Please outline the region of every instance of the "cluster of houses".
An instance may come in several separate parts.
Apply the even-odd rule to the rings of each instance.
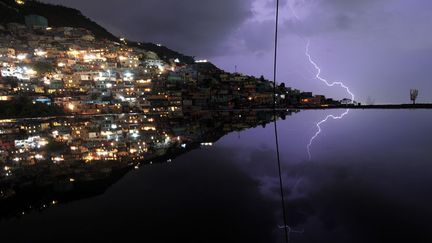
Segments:
[[[167,60],[153,52],[141,48],[140,44],[131,46],[122,38],[118,42],[97,39],[90,31],[81,28],[61,27],[49,27],[47,20],[40,16],[27,16],[26,24],[10,23],[0,27],[0,100],[10,100],[20,96],[31,97],[34,101],[62,107],[67,112],[77,114],[93,114],[135,112],[166,111],[176,112],[214,108],[224,109],[229,108],[262,107],[271,107],[274,101],[273,84],[267,80],[237,73],[226,73],[205,60],[187,64],[175,59]],[[282,86],[277,87],[276,103],[281,106],[315,105],[324,99]]]
[[[36,188],[43,187],[56,188],[57,192],[63,190],[72,190],[76,183],[86,183],[105,179],[112,176],[117,171],[122,171],[139,168],[140,165],[164,162],[170,162],[178,155],[200,146],[212,146],[216,141],[227,133],[266,124],[273,120],[275,114],[271,111],[259,110],[250,111],[201,111],[191,112],[186,116],[177,116],[150,114],[130,114],[93,116],[28,120],[0,120],[0,200],[10,197],[14,197],[20,188]],[[279,111],[278,116],[284,117],[291,114],[287,110]]]

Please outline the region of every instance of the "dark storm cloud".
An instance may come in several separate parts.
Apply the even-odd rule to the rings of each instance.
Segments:
[[[368,19],[373,20],[377,20],[377,14],[380,19],[378,26],[384,24],[382,20],[385,15],[376,11],[381,5],[391,0],[376,0],[354,1],[332,0],[280,0],[280,36],[283,37],[289,34],[296,34],[303,37],[318,36],[323,34],[352,31],[360,32],[370,27]],[[268,0],[266,1],[256,1],[253,9],[254,17],[245,21],[241,28],[231,36],[232,40],[227,45],[231,44],[231,49],[241,52],[251,52],[260,55],[271,50],[273,46],[275,10],[276,4],[276,0]]]
[[[214,54],[221,51],[225,39],[247,19],[251,16],[251,1],[237,0],[203,0],[199,1],[193,0],[148,0],[144,1],[138,0],[114,1],[94,0],[90,1],[82,0],[44,0],[47,2],[64,5],[80,9],[83,13],[101,24],[114,33],[138,41],[147,41],[164,44],[169,47],[183,52],[188,54],[197,56]]]
[[[343,31],[364,31],[363,27],[368,27],[368,20],[376,20],[377,16],[381,17],[386,14],[380,11],[380,5],[388,0],[382,0],[374,1],[370,0],[362,1],[325,0],[317,1],[305,1],[300,0],[296,1],[293,1],[290,10],[294,16],[297,11],[306,13],[298,19],[294,18],[290,18],[283,23],[283,28],[290,33],[296,33],[302,36],[308,36],[325,34]],[[381,21],[375,23],[379,25],[384,23]]]
[[[243,53],[247,52],[254,53],[258,55],[271,49],[273,45],[274,41],[274,22],[270,20],[261,21],[257,20],[250,20],[245,23],[241,29],[237,31],[232,35],[230,40],[226,42],[227,47],[233,52],[238,53]],[[230,53],[222,53],[219,55],[225,55]]]
[[[414,27],[426,27],[428,22],[424,19],[419,19],[427,10],[432,8],[432,2],[423,0],[416,0],[409,3],[398,0],[367,0],[357,1],[335,0],[290,0],[289,8],[284,9],[285,15],[290,15],[281,25],[283,29],[287,33],[294,33],[305,36],[333,35],[340,32],[349,32],[353,35],[366,37],[374,31],[378,30],[382,33],[390,32],[396,32],[397,27],[403,27],[398,29],[398,33],[405,34],[409,37],[409,30],[403,28],[407,25]],[[298,14],[298,18],[294,17]],[[403,20],[403,24],[399,21]]]
[[[367,8],[374,4],[385,1],[389,1],[387,0],[365,0],[357,1],[337,0],[322,0],[319,5],[326,6],[330,6],[336,8],[350,11],[353,10],[358,10]]]

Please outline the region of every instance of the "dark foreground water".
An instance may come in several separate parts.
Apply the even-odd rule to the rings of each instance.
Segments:
[[[3,217],[0,226],[1,242],[251,242],[285,242],[282,217],[273,131],[270,124],[227,134],[211,146],[205,146],[183,153],[168,162],[141,165],[139,169],[112,174],[102,186],[83,185],[78,193],[69,195],[50,206],[43,207],[43,200],[34,195],[26,196],[20,200],[21,205],[26,200],[33,201],[33,205],[42,202],[35,210],[29,209],[18,215]],[[432,242],[432,112],[427,110],[352,110],[341,119],[329,118],[327,122],[321,124],[322,131],[311,144],[309,158],[307,146],[318,130],[316,123],[330,115],[341,116],[345,110],[303,111],[278,122],[287,218],[291,242]]]

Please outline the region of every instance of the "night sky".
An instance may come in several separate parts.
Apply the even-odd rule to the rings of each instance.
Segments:
[[[432,30],[429,25],[432,21],[432,0],[281,0],[281,28],[279,59],[279,75],[278,82],[285,82],[288,86],[341,99],[349,96],[342,87],[329,88],[314,78],[315,71],[304,54],[307,40],[311,42],[310,51],[314,59],[322,68],[322,76],[330,81],[342,81],[355,93],[358,101],[364,102],[369,98],[377,103],[409,103],[409,89],[416,88],[420,91],[418,102],[432,102],[432,78],[429,74],[432,66]],[[60,4],[76,8],[115,34],[137,41],[148,41],[162,44],[191,56],[208,59],[226,71],[234,71],[234,66],[238,65],[238,71],[247,74],[272,78],[272,59],[275,0],[128,0],[116,1],[94,0],[43,0],[47,2]]]

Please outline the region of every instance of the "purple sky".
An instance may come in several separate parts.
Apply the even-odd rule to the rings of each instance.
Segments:
[[[285,82],[288,86],[340,99],[349,96],[344,89],[337,87],[329,88],[314,78],[315,71],[304,54],[307,40],[311,42],[310,51],[314,59],[322,68],[322,76],[330,81],[342,81],[355,93],[358,101],[365,102],[369,97],[377,103],[394,103],[409,102],[409,89],[416,88],[420,90],[419,102],[432,102],[432,79],[429,74],[432,64],[432,30],[429,25],[432,21],[432,1],[425,0],[281,0],[281,34],[280,38],[278,82]],[[240,72],[257,76],[262,74],[271,80],[272,74],[272,51],[274,26],[274,0],[217,0],[128,0],[116,1],[94,0],[45,0],[45,2],[57,3],[79,9],[86,15],[99,23],[115,34],[139,41],[149,41],[163,44],[186,54],[208,59],[227,71],[233,71],[236,64]]]

